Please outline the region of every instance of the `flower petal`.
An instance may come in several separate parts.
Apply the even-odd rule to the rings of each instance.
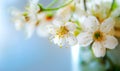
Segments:
[[[25,22],[19,21],[21,20],[16,20],[15,22],[15,26],[16,30],[20,31],[21,30],[23,29],[24,25]]]
[[[40,20],[45,18],[46,17],[46,13],[42,12],[39,14],[37,14],[37,18],[40,19]]]
[[[107,19],[101,24],[100,29],[102,32],[107,33],[108,33],[113,29],[115,22],[112,18],[109,18]]]
[[[65,25],[69,31],[73,31],[71,32],[75,31],[76,27],[76,25],[75,24],[71,22],[67,22]]]
[[[72,3],[63,8],[59,9],[56,13],[56,17],[57,19],[61,19],[62,21],[67,22],[69,20],[70,20],[72,13],[72,7],[74,7],[74,3]]]
[[[94,42],[92,46],[92,48],[93,52],[96,57],[104,57],[106,52],[106,48],[104,48],[100,42]]]
[[[53,22],[54,26],[59,27],[63,25],[65,25],[63,24],[65,23],[60,20],[55,19]]]
[[[56,35],[57,28],[53,25],[51,24],[49,25],[47,25],[48,32],[53,35]]]
[[[27,38],[30,38],[33,34],[35,30],[35,26],[32,24],[28,25],[26,25],[25,30],[25,32],[27,36]]]
[[[106,40],[102,42],[103,46],[106,48],[113,49],[118,45],[118,41],[115,37],[111,36],[106,36]]]
[[[18,11],[20,10],[14,9],[11,11],[11,15],[16,18],[22,17],[23,12]]]
[[[75,45],[77,42],[77,40],[75,36],[71,34],[69,34],[67,38],[66,36],[66,42],[71,46]]]
[[[78,17],[85,16],[86,15],[86,11],[85,13],[84,8],[82,4],[76,4],[75,14],[74,12],[74,14]]]
[[[93,40],[92,35],[92,34],[85,32],[86,33],[81,33],[77,36],[78,42],[81,46],[87,46],[91,44]]]
[[[52,42],[53,40],[53,42],[61,47],[65,45],[66,43],[65,38],[60,38],[56,36],[57,37],[53,38]]]
[[[86,31],[93,32],[99,29],[99,25],[100,25],[96,17],[92,16],[88,16],[88,18],[87,16],[85,20],[84,18],[84,24],[83,24],[85,28]]]
[[[47,25],[45,24],[41,24],[37,27],[36,31],[37,35],[41,37],[47,37],[49,33],[48,32]]]
[[[28,10],[29,12],[34,13],[40,8],[37,6],[39,2],[39,0],[29,0],[29,6],[30,6]]]

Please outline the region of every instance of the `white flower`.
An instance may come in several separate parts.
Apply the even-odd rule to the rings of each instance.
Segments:
[[[55,18],[53,14],[48,14],[43,12],[39,14],[38,15],[38,19],[40,22],[38,25],[37,30],[36,28],[38,36],[40,36],[45,37],[49,35],[48,32],[49,34],[47,26],[51,24],[52,24],[52,22],[54,19]]]
[[[26,34],[28,39],[29,38],[32,36],[32,35],[34,31],[36,23],[38,22],[37,18],[37,14],[36,14],[38,10],[39,12],[39,9],[37,5],[39,0],[30,0],[29,4],[29,8],[28,6],[27,11],[23,12],[21,12],[17,10],[13,10],[12,12],[13,20],[15,24],[15,28],[18,30],[23,30]]]
[[[37,25],[38,27],[39,21],[37,17],[37,13],[41,10],[40,9],[38,5],[39,0],[29,0],[29,4],[27,8],[28,16],[27,16],[30,20],[29,19],[29,24],[26,26],[25,31],[28,39],[29,38],[33,35],[33,34],[36,29]]]
[[[40,0],[29,0],[29,4],[27,10],[29,12],[32,14],[36,14],[39,10],[40,12],[40,9],[38,5],[39,1]]]
[[[88,13],[95,16],[99,19],[100,22],[103,22],[103,20],[110,16],[110,10],[112,2],[110,0],[106,1],[108,0],[97,0],[95,1],[91,1],[88,3],[86,4],[88,4],[87,9],[88,7]]]
[[[113,11],[111,13],[111,17],[113,17],[114,18],[116,22],[115,26],[118,27],[120,27],[120,17],[119,19],[120,15],[120,7],[117,8]]]
[[[56,44],[58,44],[60,46],[67,46],[71,45],[71,46],[76,44],[77,42],[76,38],[75,37],[73,32],[75,31],[76,27],[77,26],[73,23],[72,22],[68,22],[71,18],[74,10],[75,8],[75,7],[74,3],[72,3],[67,6],[58,10],[56,13],[54,18],[55,18],[53,22],[53,25],[49,25],[48,27],[50,27],[48,29],[50,33],[52,36],[50,39]]]
[[[29,5],[26,12],[20,12],[16,10],[17,11],[14,10],[12,14],[13,14],[13,18],[15,25],[16,29],[21,30],[23,30],[25,33],[28,39],[29,38],[33,35],[33,34],[36,30],[36,33],[40,36],[44,37],[48,36],[47,25],[51,24],[51,23],[54,19],[54,18],[53,14],[49,14],[40,10],[40,8],[38,6],[38,1],[40,0],[30,0]]]
[[[15,26],[16,30],[22,31],[21,30],[25,32],[28,38],[31,37],[32,34],[34,30],[32,29],[34,29],[34,25],[33,25],[36,21],[37,20],[36,17],[31,15],[31,17],[29,13],[28,15],[28,12],[22,12],[15,10],[12,12],[13,20],[14,24],[15,22]]]
[[[41,37],[45,37],[49,35],[48,34],[47,26],[51,24],[54,19],[54,14],[50,14],[52,13],[42,11],[38,5],[38,1],[40,0],[31,0],[29,4],[31,5],[29,5],[30,7],[29,6],[28,11],[30,15],[30,17],[35,17],[34,22],[30,24],[29,25],[27,29],[28,33],[28,36],[31,36],[33,34],[34,30],[36,30],[37,35]],[[31,32],[32,30],[33,32]]]
[[[47,26],[51,24],[52,24],[52,22],[54,19],[54,15],[53,14],[51,15],[46,14],[48,13],[42,12],[38,14],[37,15],[37,16],[35,20],[30,23],[29,24],[27,28],[26,27],[26,31],[28,35],[29,38],[34,32],[35,30],[37,34],[37,35],[41,37],[47,37],[49,35],[48,32]]]
[[[62,21],[66,21],[70,20],[70,19],[72,16],[73,12],[75,8],[75,7],[74,3],[72,3],[68,5],[63,8],[60,9],[56,12],[55,17],[58,21],[60,19]]]
[[[87,46],[91,44],[93,42],[92,46],[93,52],[94,53],[96,57],[101,57],[105,56],[106,50],[106,48],[110,49],[114,49],[118,44],[118,43],[117,39],[113,36],[113,31],[112,33],[114,26],[115,22],[114,21],[112,18],[108,18],[101,23],[100,24],[96,17],[92,16],[88,16],[84,21],[84,26],[85,26],[84,30],[85,29],[83,33],[79,34],[77,38],[78,39],[78,43],[83,46]]]
[[[35,25],[34,27],[35,22],[36,24],[37,19],[35,15],[31,14],[30,14],[27,12],[21,12],[17,10],[13,10],[12,12],[13,20],[15,24],[15,28],[20,31],[21,30],[23,30],[26,34],[28,38],[31,37],[32,33],[33,33]]]
[[[26,16],[26,19],[25,18],[23,15],[23,13],[17,10],[13,10],[11,13],[13,17],[13,19],[12,19],[15,24],[16,31],[17,29],[19,31],[23,29],[25,22],[26,24],[25,20],[27,20],[28,20]]]
[[[66,47],[75,45],[77,43],[77,39],[76,38],[73,34],[74,30],[76,29],[76,25],[74,23],[70,22],[66,22],[66,23],[58,21],[55,20],[53,23],[53,25],[49,26],[49,31],[52,36],[51,39],[54,43],[59,45],[60,47],[65,46],[66,46]]]

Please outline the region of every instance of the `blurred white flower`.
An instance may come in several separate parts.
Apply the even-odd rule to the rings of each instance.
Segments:
[[[73,13],[75,9],[75,5],[76,4],[73,3],[69,4],[69,5],[62,8],[58,10],[57,9],[55,16],[57,17],[55,17],[58,21],[60,19],[62,21],[67,21],[71,19],[69,18],[71,18]]]
[[[48,29],[47,26],[51,24],[52,24],[52,23],[54,19],[55,18],[53,14],[48,14],[43,12],[43,13],[38,14],[38,18],[39,22],[38,26],[36,30],[39,37],[40,36],[45,37],[49,35]]]
[[[35,14],[40,11],[40,9],[38,5],[39,1],[40,0],[29,0],[28,7],[26,8],[28,12],[32,13],[30,14]]]
[[[31,23],[28,27],[28,32],[27,30],[28,34],[28,37],[30,34],[30,36],[34,33],[32,32],[30,31],[34,31],[35,30],[38,36],[43,37],[49,36],[48,35],[48,31],[47,26],[51,24],[54,19],[54,14],[52,13],[47,12],[43,11],[42,12],[42,8],[41,10],[40,7],[38,5],[39,0],[32,0],[28,3],[30,4],[28,8],[28,11],[31,16],[31,17],[35,17],[34,21],[36,22]]]
[[[47,26],[51,24],[52,24],[52,22],[54,19],[54,15],[52,14],[48,14],[44,12],[40,12],[42,13],[37,14],[36,19],[30,23],[29,24],[27,29],[28,35],[29,36],[30,34],[30,36],[34,33],[30,31],[34,31],[35,30],[38,35],[38,36],[43,37],[44,37],[48,36],[48,32],[47,29],[48,31]]]
[[[35,25],[38,21],[37,20],[37,14],[36,14],[39,9],[37,5],[39,0],[30,0],[27,10],[25,12],[21,12],[17,10],[13,10],[12,12],[13,20],[15,24],[15,28],[18,30],[23,30],[26,34],[28,39],[29,38],[32,36],[32,35],[34,31]]]
[[[118,44],[118,40],[113,36],[113,31],[115,22],[112,18],[108,18],[101,23],[98,21],[96,17],[92,16],[88,16],[84,21],[84,26],[85,26],[84,30],[85,28],[84,32],[80,33],[77,38],[78,39],[78,43],[83,46],[87,46],[91,44],[93,42],[92,46],[93,52],[94,53],[96,57],[101,57],[105,56],[106,50],[106,48],[110,49],[114,49]]]
[[[53,14],[50,14],[46,12],[43,12],[38,6],[38,1],[40,0],[30,0],[29,3],[29,4],[27,8],[26,12],[20,12],[16,10],[14,10],[12,14],[13,14],[13,21],[14,19],[16,29],[21,30],[23,30],[25,33],[28,39],[29,38],[33,35],[33,33],[36,31],[38,35],[39,36],[45,37],[48,36],[47,26],[46,28],[46,26],[50,24],[51,24],[51,23],[54,18]]]
[[[80,3],[80,0],[73,0],[76,4]]]
[[[74,30],[75,32],[76,26],[74,23],[70,22],[66,22],[66,23],[55,20],[53,23],[54,24],[49,26],[49,31],[52,37],[49,39],[56,44],[58,44],[60,47],[65,46],[66,46],[66,47],[75,45],[77,43],[77,39],[76,38],[73,34]]]
[[[16,31],[17,30],[22,30],[26,22],[24,22],[30,19],[26,17],[25,19],[25,17],[22,12],[21,12],[17,10],[14,10],[11,12],[13,17],[12,19],[15,24]]]
[[[21,12],[17,10],[13,10],[12,12],[13,20],[15,24],[15,28],[20,31],[20,30],[24,31],[27,35],[28,38],[31,37],[31,36],[33,32],[34,26],[33,25],[36,21],[36,17],[33,15],[27,13],[29,12]]]
[[[111,12],[110,11],[112,2],[109,0],[94,0],[96,1],[91,1],[87,3],[87,4],[88,11],[87,12],[92,15],[97,17],[98,18],[100,22],[101,22],[105,21],[103,20],[110,16]]]
[[[71,3],[71,4],[65,7],[60,9],[56,12],[54,22],[53,20],[53,25],[49,25],[48,28],[49,31],[52,36],[51,35],[50,40],[56,44],[58,44],[60,47],[65,46],[66,46],[66,47],[75,45],[77,42],[77,40],[75,36],[74,37],[74,32],[76,29],[76,25],[73,23],[68,21],[71,19],[71,18],[74,11],[75,7],[74,3]]]

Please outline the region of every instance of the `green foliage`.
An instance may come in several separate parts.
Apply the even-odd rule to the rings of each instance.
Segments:
[[[25,16],[28,16],[28,12],[24,12],[23,15],[23,16],[27,17]]]
[[[118,9],[118,5],[116,1],[116,0],[113,0],[111,8],[111,11],[114,11],[117,7]]]

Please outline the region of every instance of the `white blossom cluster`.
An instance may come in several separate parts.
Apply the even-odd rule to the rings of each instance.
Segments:
[[[88,47],[86,46],[91,46],[92,49],[95,56],[98,57],[104,57],[107,49],[113,49],[118,45],[118,41],[115,36],[116,36],[115,31],[116,18],[119,18],[120,16],[120,9],[116,1],[117,0],[72,0],[63,6],[62,6],[58,8],[45,8],[39,4],[39,0],[29,0],[28,6],[26,8],[24,12],[23,12],[16,10],[12,11],[13,19],[15,27],[18,30],[22,30],[26,33],[28,38],[30,38],[35,31],[40,37],[49,37],[50,40],[61,47],[70,47],[75,45],[78,44],[81,46]]]

